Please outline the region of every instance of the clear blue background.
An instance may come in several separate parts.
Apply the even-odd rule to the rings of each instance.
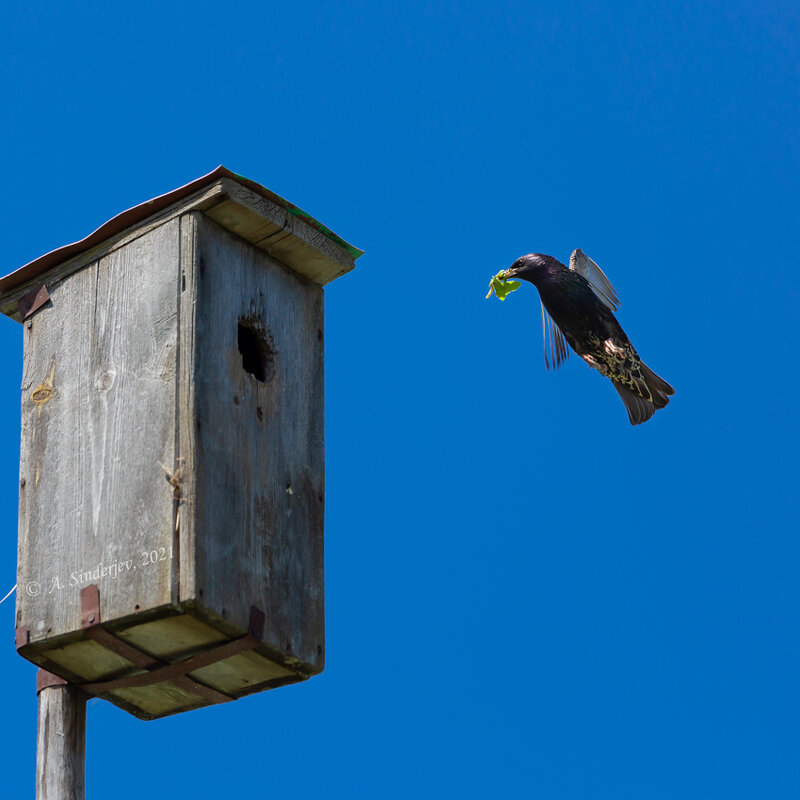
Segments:
[[[797,491],[799,78],[800,12],[796,2],[573,2],[51,3],[4,3],[0,11],[3,273],[86,233],[121,210],[187,182],[222,163],[289,198],[367,252],[355,271],[327,288],[327,669],[308,683],[148,724],[98,700],[89,705],[88,797],[276,797],[797,798],[800,794],[800,667]],[[644,426],[632,429],[612,386],[574,357],[556,375],[544,371],[537,292],[528,285],[503,303],[483,300],[489,276],[529,251],[565,258],[582,247],[608,272],[624,302],[619,318],[645,360],[678,388],[673,403]],[[1,607],[2,796],[32,797],[35,754],[35,668],[14,654],[12,603]],[[0,318],[2,420],[0,596],[15,582],[21,326]]]

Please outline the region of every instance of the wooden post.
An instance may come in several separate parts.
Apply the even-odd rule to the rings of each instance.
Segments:
[[[85,763],[86,695],[75,687],[64,683],[57,684],[49,683],[46,679],[50,674],[40,670],[38,681],[38,717],[36,795],[37,800],[85,800]]]

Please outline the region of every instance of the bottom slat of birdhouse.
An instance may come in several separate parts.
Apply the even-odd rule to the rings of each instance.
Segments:
[[[262,643],[252,648],[193,670],[184,678],[166,680],[142,686],[123,686],[107,692],[97,691],[98,695],[140,718],[150,720],[232,699],[256,692],[304,680],[310,676],[311,670],[304,665],[282,657]],[[207,617],[200,618],[196,608],[182,614],[172,608],[153,611],[103,626],[117,638],[164,664],[178,663],[235,639],[245,632],[221,631]],[[23,645],[19,653],[47,670],[78,684],[95,684],[146,674],[147,670],[136,666],[126,658],[81,633],[76,633],[57,639]]]

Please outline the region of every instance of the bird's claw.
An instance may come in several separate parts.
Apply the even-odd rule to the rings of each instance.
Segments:
[[[606,365],[596,359],[591,355],[582,355],[583,360],[591,367],[597,370],[604,375],[607,373],[607,369]]]
[[[625,349],[614,344],[613,340],[610,338],[604,341],[604,348],[606,353],[610,356],[614,356],[618,358],[623,358],[625,355]]]

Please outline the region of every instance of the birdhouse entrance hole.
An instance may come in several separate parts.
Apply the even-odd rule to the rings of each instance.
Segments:
[[[238,324],[238,350],[242,357],[242,365],[245,371],[251,374],[260,382],[267,383],[274,377],[275,368],[274,361],[276,354],[272,340],[258,320],[250,317],[241,317]]]

